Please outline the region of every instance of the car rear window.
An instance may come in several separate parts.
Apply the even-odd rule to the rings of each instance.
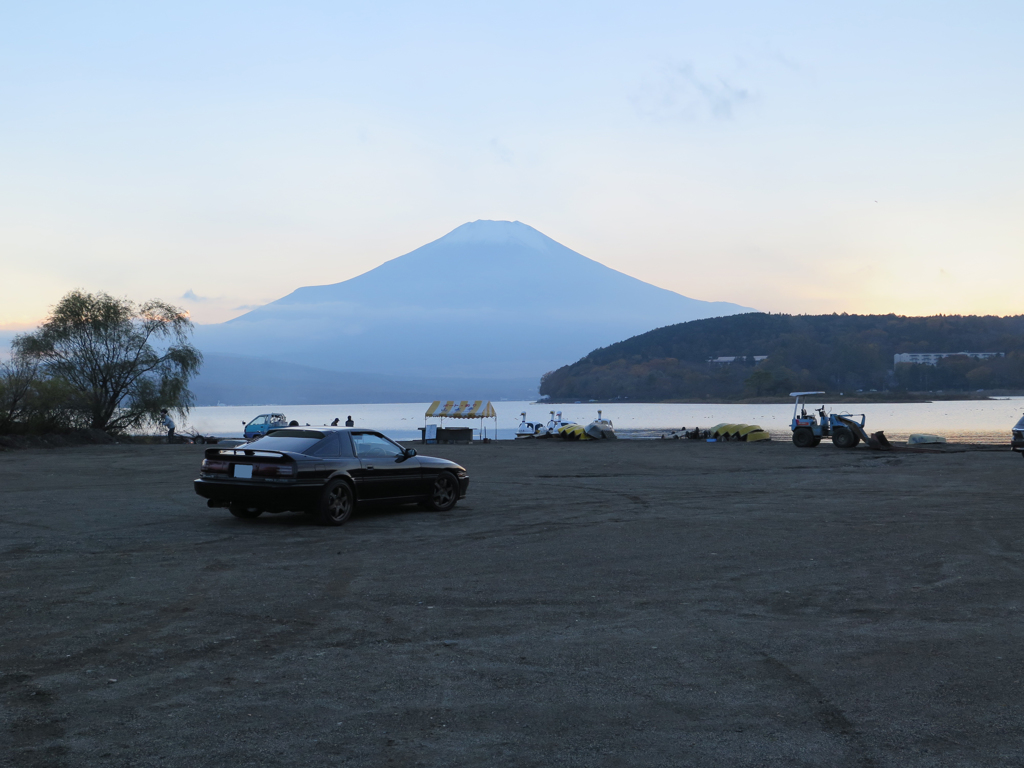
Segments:
[[[325,435],[321,432],[310,430],[276,430],[244,446],[245,450],[267,450],[306,453],[314,446],[324,439]]]
[[[324,440],[309,451],[310,454],[327,458],[348,457],[353,457],[351,441],[347,433],[332,433],[327,435]]]

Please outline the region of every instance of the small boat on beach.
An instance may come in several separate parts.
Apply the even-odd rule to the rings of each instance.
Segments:
[[[712,428],[710,436],[722,442],[731,440],[749,442],[757,442],[771,439],[769,434],[758,425],[736,424],[723,423]]]
[[[550,411],[550,418],[547,423],[527,421],[525,412],[521,412],[521,422],[517,428],[515,435],[517,439],[522,438],[544,438],[557,436],[561,427],[572,426],[576,423],[562,420],[562,411]]]
[[[602,411],[598,409],[598,418],[586,426],[586,432],[592,439],[616,439],[617,437],[611,420],[602,418]]]
[[[535,438],[545,427],[542,422],[530,422],[526,420],[526,412],[521,413],[522,420],[517,429],[515,435],[516,439],[527,438]]]
[[[598,418],[586,425],[572,424],[559,428],[558,433],[563,439],[574,440],[611,439],[617,439],[611,420],[602,418],[602,411],[598,410]]]
[[[541,432],[538,433],[538,437],[555,437],[560,435],[562,428],[577,426],[575,422],[563,420],[561,411],[550,411],[551,417]]]

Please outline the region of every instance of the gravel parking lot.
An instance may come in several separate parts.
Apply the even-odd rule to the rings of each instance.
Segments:
[[[191,491],[202,448],[182,445],[120,445],[0,452],[0,764],[7,766],[894,766],[1018,766],[1024,764],[1024,622],[1024,524],[1020,502],[1024,462],[1009,451],[966,451],[931,454],[797,449],[788,444],[711,444],[683,441],[527,442],[415,447],[462,463],[470,471],[469,497],[447,514],[410,507],[362,510],[343,528],[320,528],[302,514],[267,515],[247,522],[208,507]]]

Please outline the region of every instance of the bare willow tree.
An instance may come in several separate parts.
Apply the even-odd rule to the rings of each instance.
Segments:
[[[0,433],[7,432],[17,423],[25,421],[30,407],[34,386],[38,380],[38,363],[16,356],[0,363]]]
[[[15,337],[12,346],[15,358],[36,363],[46,376],[66,382],[75,401],[73,406],[84,415],[90,427],[115,432],[134,428],[156,421],[161,407],[184,415],[195,401],[187,385],[202,365],[202,354],[189,343],[194,324],[183,310],[156,299],[140,304],[103,293],[73,291],[61,299],[48,318],[37,331]]]

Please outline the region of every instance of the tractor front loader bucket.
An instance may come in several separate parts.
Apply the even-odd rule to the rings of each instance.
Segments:
[[[836,418],[846,426],[873,450],[892,450],[892,447],[882,431],[868,435],[860,424],[853,420],[837,414]]]
[[[873,447],[873,441],[877,441],[879,445],[878,450],[892,450],[893,447],[884,434],[882,430],[871,434],[869,438],[868,444]]]

